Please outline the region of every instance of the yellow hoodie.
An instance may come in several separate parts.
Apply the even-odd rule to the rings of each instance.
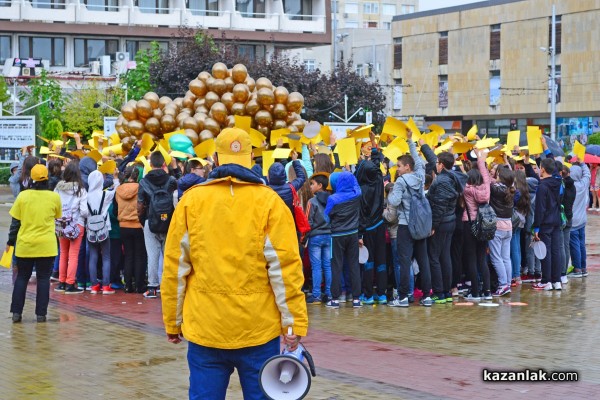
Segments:
[[[187,191],[176,208],[167,237],[161,291],[163,316],[166,332],[170,334],[182,333],[187,340],[203,346],[224,349],[236,349],[263,344],[287,332],[287,327],[292,326],[295,335],[306,336],[308,328],[308,319],[304,294],[301,290],[304,279],[293,218],[288,208],[278,195],[267,186],[245,182],[229,176],[196,186]]]

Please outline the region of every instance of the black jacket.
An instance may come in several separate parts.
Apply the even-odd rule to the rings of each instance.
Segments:
[[[165,186],[169,182],[167,190],[172,194],[177,188],[177,182],[175,178],[171,176],[161,169],[156,169],[148,172],[144,178],[139,182],[138,197],[138,216],[141,224],[144,225],[146,218],[146,211],[149,205],[152,194],[157,189]]]
[[[576,189],[574,184],[574,180],[569,176],[563,179],[564,185],[564,189],[562,201],[562,205],[564,206],[564,210],[569,224],[570,224],[573,217],[573,205],[575,200],[576,194]]]
[[[293,216],[293,195],[290,187],[290,183],[294,187],[297,192],[301,189],[306,180],[306,176],[299,160],[292,161],[292,166],[296,174],[297,178],[288,183],[285,168],[282,163],[276,162],[269,168],[268,175],[268,185],[284,200]]]
[[[315,193],[314,197],[310,199],[307,205],[307,217],[311,229],[307,236],[310,237],[321,235],[327,235],[331,234],[331,229],[330,224],[325,220],[324,212],[329,194],[330,193],[324,191]]]
[[[507,192],[508,188],[504,184],[496,183],[492,183],[490,189],[490,204],[494,210],[498,218],[507,219],[512,218],[513,210],[514,206],[513,201],[507,202],[505,199]]]
[[[381,154],[374,147],[371,160],[365,160],[359,163],[356,170],[355,175],[361,190],[361,204],[359,224],[359,231],[363,234],[378,224],[382,223],[383,219],[384,188],[383,177],[380,166],[381,162]]]
[[[562,180],[555,177],[549,177],[544,179],[541,179],[537,190],[533,226],[534,229],[549,229],[561,226],[560,209],[561,202],[560,197],[560,191]]]
[[[462,191],[462,186],[453,172],[444,169],[434,180],[427,194],[428,199],[430,203],[432,212],[432,229],[436,229],[441,223],[451,222],[456,220],[456,210],[458,197]]]
[[[361,198],[360,187],[354,175],[349,172],[342,172],[340,173],[333,173],[330,177],[331,184],[334,189],[334,194],[328,197],[325,212],[325,219],[330,221],[331,232],[332,236],[343,236],[358,233]]]

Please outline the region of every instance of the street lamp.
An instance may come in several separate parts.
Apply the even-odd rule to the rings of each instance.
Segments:
[[[93,106],[94,108],[98,108],[102,107],[104,108],[108,108],[118,113],[122,112],[104,102],[100,101],[97,101]]]
[[[349,118],[348,115],[348,97],[346,94],[344,97],[345,107],[345,109],[344,118],[341,117],[334,113],[330,111],[329,113],[330,117],[334,117],[338,118],[342,122],[346,123],[358,114],[363,116],[364,111],[363,107],[359,107]]]
[[[337,43],[343,41],[343,39],[349,36],[349,33],[340,33],[334,35],[334,70],[335,68],[336,70],[338,61],[337,60],[337,52],[338,54],[337,47]]]
[[[557,91],[556,84],[556,22],[555,7],[553,4],[552,9],[551,40],[551,46],[548,48],[540,47],[540,50],[546,52],[550,57],[551,62],[550,77],[550,101],[551,105],[550,126],[550,133],[551,139],[556,140],[556,89]]]

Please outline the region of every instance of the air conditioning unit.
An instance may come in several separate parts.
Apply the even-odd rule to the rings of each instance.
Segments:
[[[21,76],[32,76],[32,68],[28,67],[23,67],[21,72]]]
[[[127,52],[117,52],[116,55],[116,61],[119,62],[125,62],[129,61],[129,53]]]
[[[90,73],[94,75],[100,75],[100,61],[91,61],[90,64]]]

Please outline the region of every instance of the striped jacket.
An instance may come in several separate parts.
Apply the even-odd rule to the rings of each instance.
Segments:
[[[308,320],[304,294],[301,290],[304,279],[293,217],[286,205],[277,194],[267,186],[243,180],[232,175],[212,180],[188,190],[176,208],[169,230],[165,247],[164,270],[161,286],[163,318],[167,334],[182,333],[187,340],[203,346],[224,349],[236,349],[263,344],[287,332],[287,327],[292,325],[295,335],[306,336],[308,327]]]

